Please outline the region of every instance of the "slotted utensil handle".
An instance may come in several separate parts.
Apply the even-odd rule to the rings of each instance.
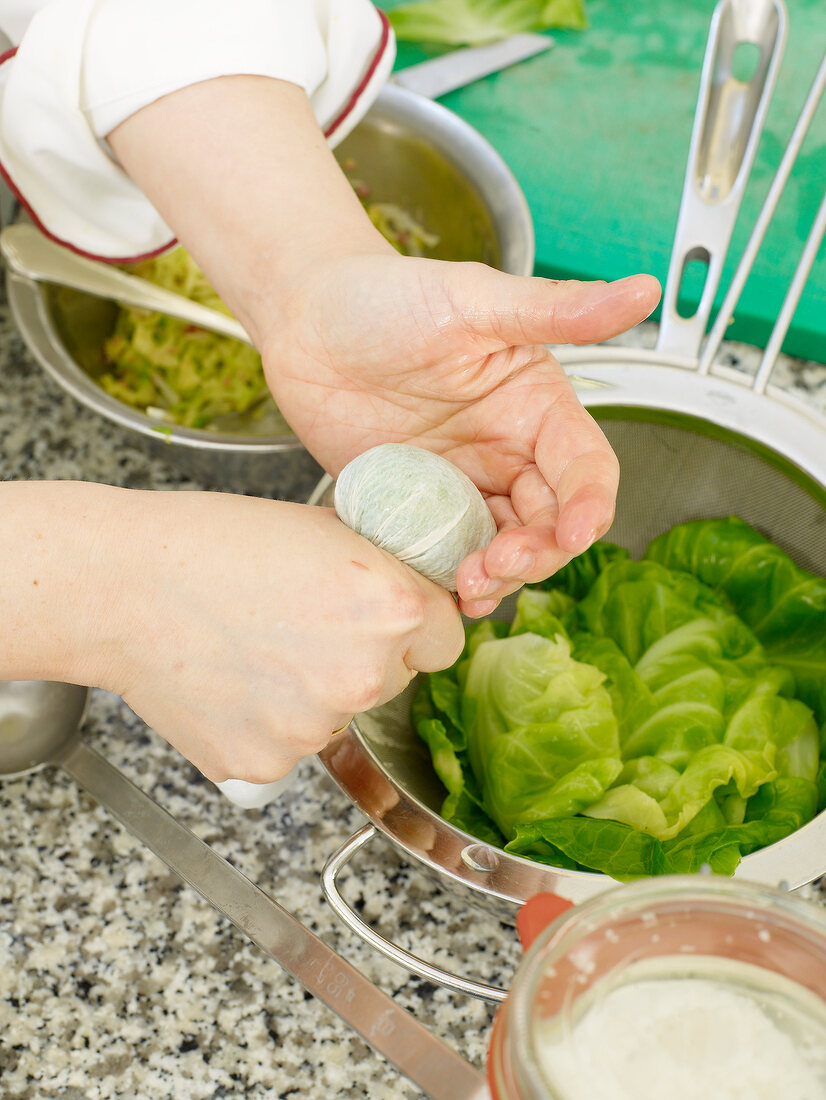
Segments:
[[[708,373],[725,335],[766,233],[794,166],[814,115],[826,89],[826,55],[822,60],[766,197],[718,314],[704,347],[699,366],[700,373]],[[772,331],[754,381],[756,393],[764,390],[823,237],[826,214],[826,199],[817,214],[779,315]]]
[[[86,743],[80,740],[55,761],[173,871],[198,892],[276,962],[333,1011],[433,1100],[488,1100],[485,1077],[347,962],[273,899],[196,836]]]
[[[656,350],[666,355],[698,356],[760,136],[785,45],[788,18],[782,0],[723,0],[714,8],[703,65],[679,215],[663,297],[660,326]],[[706,266],[705,279],[698,307],[691,317],[682,317],[678,310],[678,299],[686,267],[694,260]],[[734,75],[735,56],[742,47],[760,50],[753,76],[746,82]]]

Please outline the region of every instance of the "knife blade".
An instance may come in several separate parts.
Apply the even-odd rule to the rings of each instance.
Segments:
[[[526,33],[510,36],[500,41],[480,46],[457,49],[438,57],[409,66],[394,73],[390,78],[391,82],[430,99],[436,99],[448,93],[545,51],[554,45],[554,39],[544,34]]]

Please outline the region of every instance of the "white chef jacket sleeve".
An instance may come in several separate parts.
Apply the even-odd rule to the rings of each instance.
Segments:
[[[303,87],[331,146],[341,140],[364,115],[392,69],[395,45],[385,16],[367,0],[49,0],[30,19],[18,47],[0,57],[0,174],[32,218],[48,235],[82,253],[113,262],[126,262],[152,255],[175,243],[172,233],[137,186],[119,166],[104,137],[123,120],[153,100],[190,84],[227,74],[262,75],[286,80]]]

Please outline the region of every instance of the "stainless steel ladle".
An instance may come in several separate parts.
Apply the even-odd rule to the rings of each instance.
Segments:
[[[81,739],[80,732],[90,692],[78,685],[41,681],[0,682],[0,779],[10,779],[52,764],[66,772],[110,812],[173,871],[197,891],[292,976],[331,1009],[432,1100],[485,1100],[488,1094],[484,1076],[385,994],[238,870],[209,847]]]

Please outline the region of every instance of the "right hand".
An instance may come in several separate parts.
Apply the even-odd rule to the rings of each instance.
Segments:
[[[447,668],[459,655],[465,638],[454,598],[341,523],[331,509],[226,494],[108,490],[121,498],[109,506],[102,544],[107,548],[108,604],[97,612],[94,637],[81,681],[114,690],[151,726],[215,782],[231,778],[263,783],[283,777],[300,758],[318,752],[354,714],[391,699],[405,688],[415,672]]]

